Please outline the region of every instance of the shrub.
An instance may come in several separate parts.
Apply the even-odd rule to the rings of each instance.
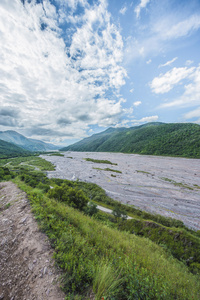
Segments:
[[[85,209],[89,200],[82,191],[75,188],[70,187],[65,184],[62,184],[62,186],[57,186],[52,189],[49,190],[48,195],[51,198],[53,198],[59,201],[64,202],[68,205],[78,209],[81,210]]]
[[[85,211],[87,215],[92,216],[97,214],[98,212],[97,206],[94,202],[90,201],[87,206],[86,210]]]

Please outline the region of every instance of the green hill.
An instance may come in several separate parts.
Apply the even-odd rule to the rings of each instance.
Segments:
[[[61,151],[86,151],[109,152],[136,153],[138,154],[155,155],[178,156],[196,158],[200,158],[200,125],[189,123],[173,123],[169,124],[159,123],[149,123],[144,125],[127,128],[110,128],[103,132],[84,139],[81,141],[67,147],[61,149]]]
[[[58,147],[52,144],[43,142],[42,141],[33,139],[27,138],[24,136],[15,131],[9,130],[7,131],[0,131],[0,140],[3,140],[7,142],[12,143],[26,150],[35,152],[39,151],[43,152],[46,151],[57,150],[58,148]]]
[[[28,152],[30,151],[27,151],[21,148],[20,147],[8,142],[6,142],[2,140],[0,140],[0,158],[6,158],[18,156],[23,156],[31,153]]]

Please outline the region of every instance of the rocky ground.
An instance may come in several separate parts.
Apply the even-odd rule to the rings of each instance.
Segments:
[[[104,188],[109,196],[116,200],[142,209],[153,213],[157,213],[168,217],[172,217],[183,221],[186,226],[195,230],[200,230],[200,159],[193,159],[140,155],[116,153],[80,152],[65,152],[64,157],[54,156],[42,156],[47,160],[52,162],[56,167],[56,171],[48,172],[48,177],[55,177],[63,179],[75,180],[78,179],[82,181],[92,182],[97,184]],[[103,160],[108,160],[118,165],[111,165],[91,162],[84,159],[89,158]],[[106,168],[120,171],[123,173],[109,172],[111,171],[99,170]]]
[[[54,300],[63,300],[65,297],[59,286],[59,281],[60,273],[55,267],[52,258],[53,251],[51,248],[46,236],[39,231],[37,224],[33,216],[25,193],[20,190],[11,182],[6,182],[0,183],[0,299],[7,300],[43,300],[47,299]]]

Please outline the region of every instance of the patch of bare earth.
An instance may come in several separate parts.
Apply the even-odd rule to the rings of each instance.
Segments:
[[[41,233],[38,228],[37,223],[34,219],[26,194],[16,187],[16,185],[11,182],[0,183],[0,299],[7,300],[42,300],[46,299],[55,300],[60,300],[65,298],[64,293],[61,291],[59,282],[60,272],[55,268],[53,259],[52,258],[53,251],[45,234]]]

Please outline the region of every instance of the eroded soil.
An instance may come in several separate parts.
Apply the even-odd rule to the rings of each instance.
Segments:
[[[65,157],[53,156],[41,156],[50,161],[56,166],[56,170],[48,173],[48,177],[55,177],[63,179],[78,180],[96,183],[106,190],[107,194],[114,199],[129,205],[133,205],[144,210],[175,218],[183,221],[186,226],[195,230],[200,230],[200,159],[175,158],[171,157],[163,157],[116,153],[78,152],[65,152]],[[103,160],[108,160],[118,165],[111,165],[91,162],[84,159],[89,158]],[[109,168],[123,172],[119,173],[102,170],[96,168],[104,169]]]
[[[19,189],[11,182],[6,182],[0,183],[0,299],[7,300],[43,300],[47,299],[54,300],[63,300],[65,297],[59,286],[60,286],[59,281],[60,273],[55,267],[52,258],[53,251],[45,235],[39,231],[37,224],[31,212],[30,206],[27,199],[26,194]]]

